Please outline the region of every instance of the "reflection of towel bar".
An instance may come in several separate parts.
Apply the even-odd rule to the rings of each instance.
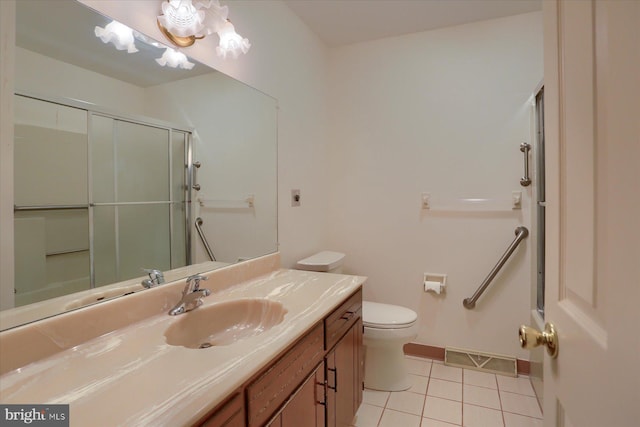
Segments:
[[[58,251],[47,252],[45,256],[50,256],[63,255],[77,253],[84,252],[88,252],[90,248],[82,248],[80,249],[74,249]]]
[[[211,199],[207,199],[200,196],[197,200],[201,207],[216,208],[225,208],[229,209],[238,208],[254,208],[254,200],[255,196],[251,194],[242,200],[229,200]]]
[[[84,209],[88,209],[90,205],[40,205],[22,206],[14,205],[14,212],[21,211],[26,211],[49,210],[67,210]]]

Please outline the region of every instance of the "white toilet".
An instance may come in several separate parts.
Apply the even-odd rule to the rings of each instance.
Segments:
[[[365,355],[365,387],[370,389],[386,391],[398,391],[407,390],[412,385],[407,372],[403,349],[404,344],[408,343],[417,336],[417,315],[414,311],[404,307],[367,301],[363,301],[363,314]],[[341,273],[342,265],[345,255],[339,252],[323,251],[297,262],[296,268],[302,270],[335,273]]]

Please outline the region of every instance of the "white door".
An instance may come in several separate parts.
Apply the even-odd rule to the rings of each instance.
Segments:
[[[545,301],[545,320],[554,324],[559,334],[559,353],[556,359],[544,356],[544,426],[603,427],[640,427],[640,166],[640,0],[545,0],[543,4],[545,45],[545,123],[547,150],[547,270]]]

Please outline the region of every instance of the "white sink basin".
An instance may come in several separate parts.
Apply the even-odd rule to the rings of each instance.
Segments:
[[[197,349],[229,345],[239,340],[258,335],[276,325],[282,322],[287,311],[281,303],[262,298],[248,298],[229,301],[201,307],[184,314],[179,315],[179,319],[165,331],[166,342],[171,345]]]

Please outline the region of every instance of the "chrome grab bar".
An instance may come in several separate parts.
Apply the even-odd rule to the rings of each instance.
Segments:
[[[197,170],[201,167],[201,163],[198,161],[192,163],[194,169],[192,169],[193,173],[192,180],[192,188],[197,191],[200,191],[201,187],[197,182]]]
[[[525,187],[531,185],[531,180],[529,176],[529,166],[528,159],[529,155],[528,154],[531,148],[531,145],[525,142],[520,144],[520,151],[524,153],[524,176],[520,180],[521,186]]]
[[[199,235],[207,253],[211,261],[216,261],[216,259],[213,253],[211,248],[208,243],[203,231],[201,227],[203,223],[203,221],[201,217],[197,217],[195,223],[195,227]]]
[[[463,301],[463,306],[468,309],[473,309],[478,299],[483,293],[498,273],[515,250],[520,242],[528,236],[529,232],[527,228],[523,226],[519,226],[515,230],[516,237],[510,245],[486,278],[484,280],[480,286],[476,291],[471,298],[465,298]]]

